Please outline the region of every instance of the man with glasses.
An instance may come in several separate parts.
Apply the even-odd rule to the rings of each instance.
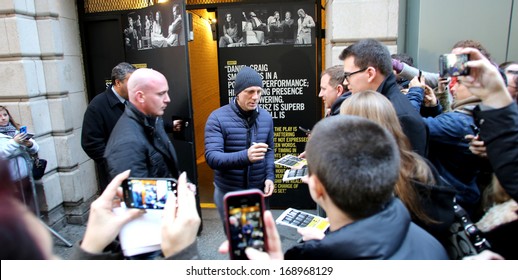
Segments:
[[[367,90],[374,90],[379,92],[389,99],[393,105],[395,109],[403,129],[411,144],[414,151],[423,156],[426,156],[428,138],[426,126],[418,112],[414,109],[406,96],[401,93],[397,84],[396,77],[393,73],[392,68],[392,60],[389,52],[386,46],[373,39],[364,39],[344,49],[338,58],[344,61],[344,80],[343,84],[348,87],[352,94],[358,93]]]
[[[135,70],[128,81],[129,102],[124,113],[115,126],[107,144],[105,155],[110,175],[114,176],[131,168],[131,177],[155,178],[178,178],[180,173],[175,150],[165,131],[162,116],[170,101],[168,83],[164,75],[157,71],[145,68]]]
[[[227,192],[248,189],[259,189],[264,192],[265,197],[273,194],[274,186],[274,163],[273,120],[269,112],[258,106],[262,92],[263,82],[261,76],[250,67],[244,66],[238,73],[235,80],[234,91],[236,95],[228,104],[212,112],[207,121],[205,128],[205,156],[207,164],[214,170],[214,201],[223,222],[224,216],[223,197]]]

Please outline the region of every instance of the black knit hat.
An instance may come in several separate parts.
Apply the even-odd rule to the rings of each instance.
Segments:
[[[238,73],[235,80],[234,92],[236,96],[241,92],[247,88],[252,86],[263,87],[263,84],[261,76],[254,70],[248,66],[244,66]]]

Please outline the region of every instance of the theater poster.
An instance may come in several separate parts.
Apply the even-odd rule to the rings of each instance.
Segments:
[[[260,106],[270,112],[274,120],[275,159],[278,159],[286,155],[298,155],[304,151],[307,135],[299,127],[310,129],[321,118],[321,102],[317,95],[319,77],[316,64],[316,28],[321,25],[317,21],[315,1],[297,1],[271,4],[226,6],[218,9],[218,45],[221,105],[227,104],[235,97],[234,86],[235,77],[241,67],[249,66],[260,73],[264,82],[264,92],[261,98]],[[284,182],[282,178],[287,168],[276,164],[275,194],[270,198],[270,207],[275,208],[311,208],[315,205],[311,199],[306,185],[297,180]]]
[[[181,170],[186,170],[190,181],[197,182],[196,166],[194,146],[194,126],[187,124],[192,123],[192,106],[187,43],[187,34],[188,24],[185,1],[179,0],[174,0],[166,3],[156,4],[145,8],[128,11],[123,16],[123,24],[121,32],[124,39],[126,61],[138,67],[152,68],[164,74],[169,83],[169,95],[173,101],[168,106],[163,117],[167,129],[172,127],[173,121],[180,120],[183,125],[179,131],[169,132],[178,156]]]

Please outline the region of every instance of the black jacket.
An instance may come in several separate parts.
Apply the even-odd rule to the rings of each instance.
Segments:
[[[322,240],[311,240],[290,249],[285,254],[285,259],[295,259],[318,260],[332,259],[337,260],[366,259],[448,259],[446,252],[441,244],[423,229],[412,223],[408,211],[399,199],[393,199],[382,211],[372,216],[354,222],[327,234]]]
[[[331,111],[330,115],[332,116],[340,114],[340,107],[344,100],[351,96],[352,93],[350,91],[344,93],[335,100],[331,107]]]
[[[501,109],[487,110],[481,111],[478,105],[473,112],[480,131],[480,136],[486,145],[488,158],[495,173],[501,185],[514,200],[518,202],[518,107],[515,102],[510,105]]]
[[[118,174],[126,170],[131,169],[131,177],[164,178],[169,177],[178,178],[179,174],[176,152],[164,129],[162,118],[158,117],[148,117],[142,113],[130,103],[126,107],[125,111],[115,126],[108,142],[105,153],[105,157],[107,161],[109,173],[112,178]]]
[[[84,115],[81,138],[81,144],[83,149],[88,156],[98,163],[102,162],[104,159],[104,154],[107,142],[112,131],[119,118],[123,114],[125,107],[115,95],[110,86],[103,92],[94,97],[91,102],[90,102]]]
[[[427,128],[426,125],[417,111],[413,107],[408,99],[400,90],[397,84],[395,75],[391,72],[379,87],[377,91],[379,92],[389,99],[393,105],[396,112],[404,133],[408,138],[414,151],[422,156],[426,157],[427,152],[428,138]]]

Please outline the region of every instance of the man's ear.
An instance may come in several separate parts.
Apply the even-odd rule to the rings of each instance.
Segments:
[[[309,180],[308,185],[310,185],[316,197],[316,198],[320,199],[326,192],[324,187],[322,183],[319,179],[314,173],[311,177],[310,175],[308,179]]]
[[[340,84],[336,87],[337,91],[337,96],[341,96],[345,91],[344,85],[342,84]]]
[[[119,87],[121,86],[122,83],[123,82],[117,79],[115,79],[115,83],[114,86]]]
[[[145,102],[145,98],[144,93],[143,91],[137,91],[135,95],[136,99],[138,103],[143,103]]]
[[[367,71],[368,75],[368,82],[372,82],[378,77],[380,73],[374,67],[370,66],[371,67],[368,67],[366,71]]]

